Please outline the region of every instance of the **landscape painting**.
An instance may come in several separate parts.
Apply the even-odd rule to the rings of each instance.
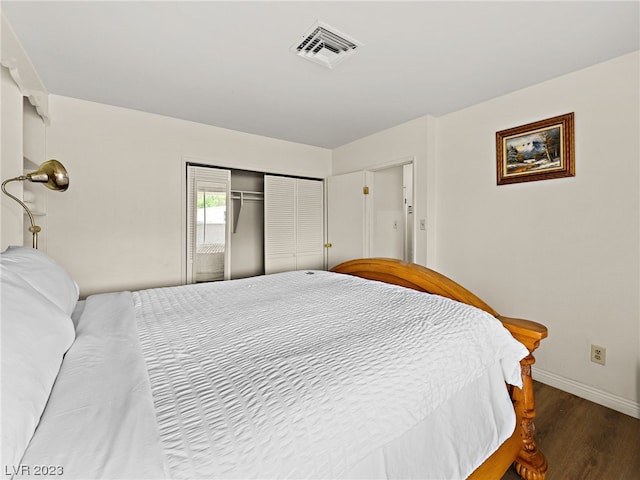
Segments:
[[[560,116],[497,132],[496,137],[497,165],[497,185],[571,176],[575,175],[573,152],[573,113]]]

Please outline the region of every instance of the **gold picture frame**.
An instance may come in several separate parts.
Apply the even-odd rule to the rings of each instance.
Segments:
[[[497,184],[500,185],[575,176],[574,147],[574,112],[496,132],[497,176]]]

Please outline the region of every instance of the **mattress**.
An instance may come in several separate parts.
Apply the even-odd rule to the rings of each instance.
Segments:
[[[290,272],[226,282],[90,296],[77,323],[77,340],[67,353],[46,409],[22,463],[62,465],[65,478],[465,478],[512,433],[516,422],[504,382],[520,383],[519,360],[529,353],[491,315],[450,300],[397,287],[327,272]]]

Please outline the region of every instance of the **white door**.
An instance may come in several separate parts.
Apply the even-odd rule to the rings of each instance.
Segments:
[[[264,181],[265,221],[265,274],[304,269],[322,269],[324,265],[323,230],[324,213],[323,188],[323,180],[315,180],[265,175]]]
[[[347,260],[368,256],[366,241],[366,196],[363,191],[365,184],[365,171],[351,173],[329,177],[327,181],[327,263],[328,269]]]
[[[294,178],[287,177],[264,175],[264,210],[265,248],[265,274],[296,270],[296,184]]]
[[[309,269],[322,270],[324,266],[324,188],[322,180],[296,179],[296,270]]]

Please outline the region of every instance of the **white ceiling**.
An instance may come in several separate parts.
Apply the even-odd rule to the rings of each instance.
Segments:
[[[439,116],[639,49],[640,1],[493,2],[377,1],[272,2],[220,1],[174,2],[164,1],[118,2],[72,1],[16,2],[3,0],[1,7],[50,93],[130,108],[281,139],[332,148],[423,115]],[[289,50],[318,19],[365,44],[352,56],[332,70],[298,57]]]

